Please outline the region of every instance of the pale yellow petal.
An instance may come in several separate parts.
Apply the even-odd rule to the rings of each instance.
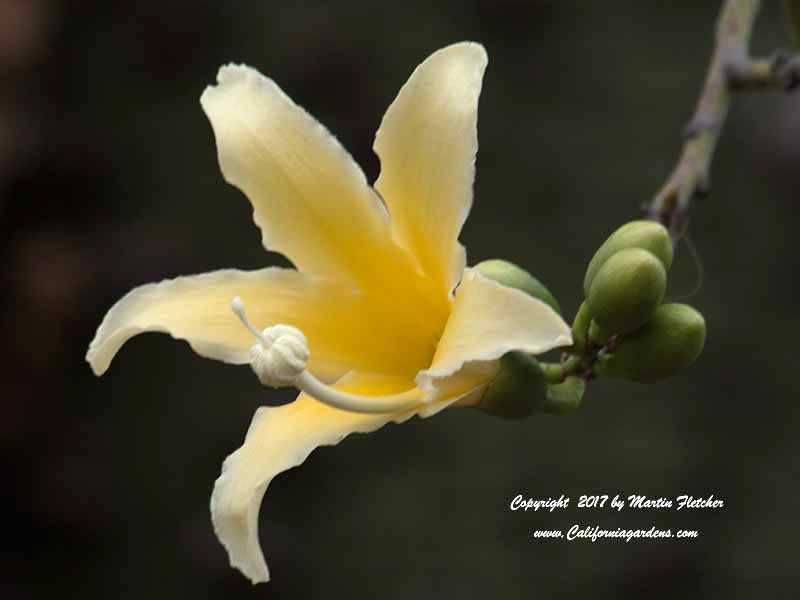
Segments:
[[[297,105],[270,79],[244,64],[221,67],[217,77],[218,84],[207,88],[202,95],[201,104],[214,130],[221,169],[226,180],[244,192],[253,206],[254,218],[262,233],[264,246],[287,256],[301,271],[343,280],[374,283],[390,273],[405,277],[399,270],[412,268],[412,259],[392,241],[388,215],[381,201],[367,183],[363,172],[335,138],[302,108]]]
[[[303,274],[291,269],[270,268],[251,272],[224,270],[169,280],[136,288],[124,297],[108,312],[89,348],[87,358],[96,374],[102,374],[125,341],[137,334],[149,331],[163,332],[189,342],[194,350],[204,356],[237,364],[248,363],[248,350],[256,341],[230,309],[233,296],[241,296],[251,322],[261,329],[280,323],[292,325],[303,331],[308,339],[311,356],[309,368],[318,376],[329,380],[355,368],[373,372],[412,374],[423,367],[433,354],[436,344],[425,322],[403,313],[387,312],[387,306],[364,293],[335,282]]]
[[[497,365],[481,365],[487,361],[494,361],[509,351],[521,351],[533,354],[539,354],[555,348],[571,344],[571,331],[566,322],[548,305],[519,290],[504,286],[485,277],[473,269],[467,269],[455,295],[453,310],[444,331],[431,366],[417,376],[418,386],[429,393],[429,398],[435,398],[444,393],[452,393],[453,389],[468,388],[492,377]]]
[[[211,514],[216,534],[228,552],[232,567],[236,567],[254,583],[268,581],[269,573],[258,539],[258,518],[261,502],[268,486],[275,476],[302,463],[314,449],[320,446],[337,444],[348,435],[355,432],[371,432],[392,421],[401,423],[420,411],[432,414],[458,401],[459,397],[450,398],[406,412],[382,415],[352,413],[339,410],[320,403],[302,393],[295,402],[277,407],[262,407],[256,412],[243,445],[225,460],[220,477],[216,481],[211,499]],[[380,395],[402,392],[414,386],[413,379],[406,377],[385,377],[352,373],[334,387],[355,393],[367,395]]]
[[[381,174],[375,185],[389,207],[393,233],[398,241],[413,252],[426,272],[449,292],[457,282],[465,265],[464,251],[457,239],[472,204],[477,138],[477,110],[483,75],[487,62],[486,52],[480,44],[464,42],[452,45],[437,51],[419,65],[386,113],[376,137],[374,148],[381,161]]]

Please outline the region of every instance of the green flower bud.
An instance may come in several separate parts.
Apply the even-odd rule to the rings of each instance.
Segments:
[[[608,334],[624,334],[634,331],[646,323],[663,299],[667,280],[666,272],[660,260],[650,252],[639,248],[632,248],[619,251],[606,261],[593,280],[587,299],[590,311],[600,330]]]
[[[605,346],[613,334],[604,330],[594,319],[591,323],[589,330],[589,338],[592,343],[597,346]]]
[[[546,398],[541,411],[553,414],[564,414],[572,411],[576,409],[580,406],[585,390],[586,383],[582,377],[570,376],[563,383],[547,386]]]
[[[706,328],[703,316],[690,306],[683,304],[666,304],[658,307],[650,321],[638,331],[620,339],[614,352],[601,358],[595,365],[594,370],[599,376],[620,377],[639,382],[652,382],[671,376],[692,364],[700,354],[704,345],[706,334]]]
[[[573,336],[583,338],[587,336],[591,320],[591,316],[588,304],[585,300],[580,306],[573,322],[572,329]]]
[[[537,279],[525,270],[511,262],[499,259],[490,259],[479,263],[473,267],[486,277],[504,285],[523,291],[547,304],[560,315],[561,309],[556,299],[548,289]]]
[[[673,249],[671,240],[667,229],[660,224],[653,221],[638,220],[630,222],[617,229],[599,248],[588,265],[584,280],[584,292],[587,297],[594,279],[600,270],[609,258],[621,250],[631,248],[639,248],[649,251],[659,259],[667,272],[671,268],[673,257]]]
[[[518,352],[509,352],[500,359],[500,368],[494,379],[487,387],[477,407],[481,411],[494,416],[511,419],[519,419],[529,416],[546,401],[546,384],[544,376],[536,359],[526,353]]]

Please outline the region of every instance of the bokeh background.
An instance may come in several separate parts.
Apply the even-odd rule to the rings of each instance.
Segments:
[[[706,275],[691,301],[705,313],[709,327],[707,350],[691,371],[655,386],[593,381],[582,408],[571,415],[506,422],[458,410],[350,438],[273,481],[261,512],[261,538],[275,581],[255,588],[230,567],[209,523],[208,498],[224,457],[240,445],[255,408],[291,398],[262,388],[248,370],[201,359],[167,336],[145,335],[128,342],[105,377],[96,380],[84,360],[85,350],[107,308],[131,287],[155,280],[225,267],[256,268],[286,261],[263,252],[247,201],[219,175],[212,133],[197,100],[222,63],[239,60],[260,68],[334,132],[374,181],[379,167],[370,145],[383,112],[415,66],[434,49],[465,38],[481,41],[491,55],[481,103],[475,206],[462,235],[472,262],[502,256],[529,268],[552,288],[571,317],[579,304],[584,265],[608,233],[638,212],[667,176],[678,154],[681,128],[691,114],[711,48],[717,2],[571,2],[516,0],[388,3],[150,0],[122,3],[100,1],[0,0],[0,351],[0,524],[0,597],[11,600],[34,598],[709,598],[794,597],[798,578],[800,421],[797,417],[798,282],[797,196],[800,185],[800,96],[771,93],[738,97],[713,166],[714,194],[696,206],[691,233]],[[725,500],[724,510],[687,512],[575,511],[579,494],[715,495]],[[639,542],[534,542],[533,529],[569,528],[573,523],[628,528],[657,526],[700,530],[699,540]],[[766,52],[790,40],[777,3],[768,3],[757,29],[755,50]],[[507,503],[518,493],[532,497],[571,496],[574,508],[556,513],[511,513]],[[680,298],[694,289],[698,268],[686,246],[680,247],[671,296]]]

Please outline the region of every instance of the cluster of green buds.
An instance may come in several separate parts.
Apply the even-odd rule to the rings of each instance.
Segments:
[[[654,221],[635,221],[623,225],[608,238],[597,251],[588,266],[584,280],[585,301],[573,326],[573,334],[582,353],[591,353],[598,347],[592,369],[594,374],[600,376],[619,377],[639,382],[652,382],[671,376],[691,365],[703,350],[706,333],[705,321],[700,313],[689,305],[673,303],[662,304],[667,286],[667,276],[673,260],[672,242],[666,229]]]
[[[617,377],[639,382],[653,382],[671,376],[691,365],[702,351],[706,334],[705,321],[700,313],[687,304],[663,303],[673,256],[672,242],[666,229],[654,221],[634,221],[621,226],[599,248],[588,265],[583,284],[585,299],[572,323],[574,345],[565,352],[558,363],[544,363],[524,353],[512,352],[501,358],[499,374],[484,393],[477,407],[488,414],[508,418],[523,418],[535,412],[562,414],[577,408],[581,403],[587,381],[595,377]],[[522,268],[504,260],[487,260],[474,267],[485,276],[505,285],[521,290],[543,301],[561,315],[559,303],[550,291],[537,279]]]

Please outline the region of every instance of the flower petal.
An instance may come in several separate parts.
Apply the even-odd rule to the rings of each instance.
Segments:
[[[329,407],[301,393],[295,402],[277,407],[262,407],[257,410],[246,436],[244,444],[224,461],[222,473],[215,483],[211,499],[211,514],[216,534],[228,552],[232,566],[237,568],[254,583],[268,581],[269,573],[258,539],[258,514],[263,497],[269,484],[276,475],[302,463],[316,447],[337,444],[348,435],[355,432],[371,432],[392,421],[400,423],[423,410],[428,416],[456,402],[461,397],[453,397],[406,412],[381,415],[352,413]],[[414,386],[411,377],[388,377],[351,373],[337,383],[336,388],[360,394],[378,395],[402,392]]]
[[[473,269],[466,269],[462,280],[456,291],[453,310],[430,367],[418,375],[416,380],[419,387],[429,392],[429,399],[453,392],[452,388],[472,387],[492,376],[492,367],[481,363],[495,360],[511,350],[539,354],[554,348],[571,344],[572,340],[570,328],[556,312],[545,303],[519,290],[504,286],[485,277]]]
[[[255,271],[222,270],[200,275],[182,277],[136,288],[123,297],[107,314],[89,348],[87,359],[97,375],[104,373],[120,347],[132,336],[149,331],[165,332],[178,339],[187,340],[195,351],[204,356],[236,364],[249,363],[249,349],[255,342],[251,333],[245,329],[231,310],[231,300],[238,295],[245,301],[249,319],[259,328],[282,323],[292,325],[305,332],[311,352],[309,367],[317,376],[330,380],[354,368],[375,372],[412,374],[430,361],[436,346],[425,321],[404,312],[395,313],[366,294],[328,280],[306,275],[292,269],[268,268]]]
[[[368,184],[362,171],[340,144],[324,127],[294,102],[270,79],[244,64],[221,67],[217,77],[218,85],[207,88],[201,96],[201,104],[214,130],[221,169],[226,180],[244,192],[253,206],[255,223],[261,228],[265,248],[285,254],[301,271],[338,279],[378,281],[402,262],[407,269],[413,264],[408,256],[392,242],[386,209]]]
[[[437,51],[419,65],[387,111],[376,137],[374,148],[381,161],[381,173],[375,185],[389,207],[393,234],[399,242],[413,252],[423,269],[449,293],[457,282],[465,265],[465,252],[457,239],[471,207],[477,147],[477,108],[487,56],[481,44],[464,42],[452,45]]]

